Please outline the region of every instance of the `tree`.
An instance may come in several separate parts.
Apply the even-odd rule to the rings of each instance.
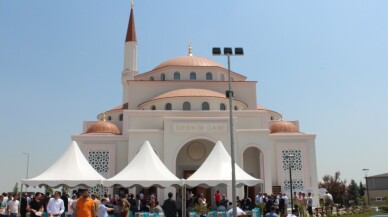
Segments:
[[[62,193],[64,193],[68,194],[68,192],[69,190],[67,186],[62,186]]]
[[[360,197],[363,197],[365,195],[366,187],[360,180],[359,187],[359,193]]]
[[[18,182],[16,182],[14,187],[13,190],[13,195],[18,195],[19,193],[19,191]]]
[[[324,181],[319,183],[319,187],[322,188],[326,188],[329,193],[332,194],[334,203],[338,203],[342,204],[344,203],[343,199],[343,195],[345,195],[346,189],[346,180],[341,180],[340,177],[340,172],[338,171],[336,172],[335,172],[334,176],[328,175],[326,175],[322,177],[323,180]]]
[[[45,192],[48,193],[46,192],[50,193],[51,196],[54,192],[54,190],[49,186],[45,186]]]
[[[353,203],[357,205],[359,204],[359,195],[360,197],[359,191],[359,187],[358,187],[356,182],[352,179],[350,185],[348,186],[349,204],[351,204]]]

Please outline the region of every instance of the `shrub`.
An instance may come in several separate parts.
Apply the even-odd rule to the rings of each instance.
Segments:
[[[381,208],[383,212],[388,212],[388,205],[381,205]]]

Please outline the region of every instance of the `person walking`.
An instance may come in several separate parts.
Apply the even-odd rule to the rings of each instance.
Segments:
[[[47,205],[47,211],[50,217],[52,216],[57,217],[62,215],[65,211],[64,202],[61,198],[61,193],[58,191],[56,191],[54,195],[54,198],[50,198],[50,199]]]
[[[98,207],[98,217],[108,217],[108,211],[114,211],[114,208],[110,208],[106,207],[107,201],[107,200],[108,199],[105,198],[101,199],[100,205]]]
[[[12,201],[11,199],[8,203],[8,207],[7,205],[8,212],[10,215],[10,217],[18,217],[20,214],[20,203],[18,199],[18,195],[14,195]]]
[[[312,207],[313,203],[313,200],[311,192],[309,192],[308,195],[307,199],[306,197],[307,206],[307,210],[310,217],[313,216],[313,211]]]
[[[42,193],[38,192],[36,192],[34,197],[32,201],[31,201],[27,207],[27,210],[30,211],[30,217],[38,217],[42,216],[42,214],[44,210],[44,204],[42,200]]]
[[[77,200],[76,206],[75,210],[73,214],[73,217],[94,217],[96,216],[95,212],[94,203],[93,199],[90,198],[88,189],[84,189],[82,195],[82,197]]]
[[[168,194],[168,199],[165,200],[162,206],[164,213],[166,217],[176,217],[177,210],[176,209],[176,204],[175,200],[172,199],[173,195],[170,191]]]

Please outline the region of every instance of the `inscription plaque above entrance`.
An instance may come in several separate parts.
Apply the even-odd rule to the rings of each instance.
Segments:
[[[203,132],[210,133],[226,133],[228,128],[226,122],[208,122],[210,121],[204,122],[194,122],[196,121],[188,122],[190,121],[185,122],[181,121],[183,122],[174,122],[172,126],[174,128],[172,129],[174,132],[189,133],[205,133]]]

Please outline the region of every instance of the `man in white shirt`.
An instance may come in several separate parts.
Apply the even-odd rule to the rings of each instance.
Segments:
[[[10,215],[10,217],[18,217],[20,214],[20,202],[18,200],[18,195],[15,195],[13,198],[13,199],[8,202],[8,207],[7,205],[8,212]]]
[[[246,213],[237,206],[236,208],[236,212],[237,216],[244,215],[246,215]],[[233,217],[233,206],[231,206],[231,210],[230,208],[227,213],[227,217]],[[232,205],[231,201],[229,204],[230,205]]]
[[[68,216],[71,217],[72,217],[76,207],[77,200],[77,196],[74,194],[71,199],[69,197],[68,202],[69,200],[68,205]]]
[[[115,209],[106,207],[107,201],[107,199],[105,198],[103,198],[100,203],[98,207],[98,217],[107,217],[109,216],[107,212],[110,211],[115,211],[113,210]]]
[[[4,217],[8,216],[7,208],[8,204],[8,200],[9,199],[5,198],[4,194],[6,195],[6,193],[4,193],[2,194],[0,196],[0,217]]]
[[[47,206],[47,211],[50,217],[52,216],[57,217],[57,216],[61,216],[64,211],[65,211],[64,202],[61,198],[61,193],[58,191],[56,191],[54,195],[54,198],[50,198],[50,199]]]

